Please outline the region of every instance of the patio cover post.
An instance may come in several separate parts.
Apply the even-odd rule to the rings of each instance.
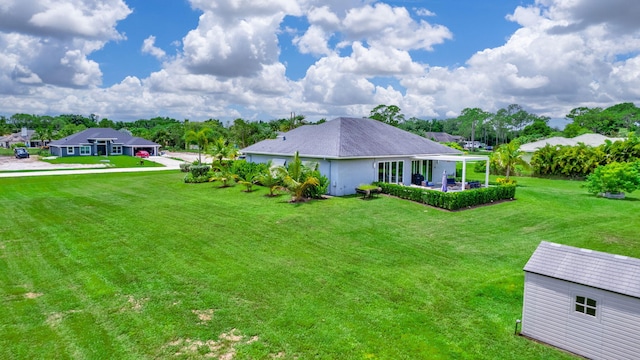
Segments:
[[[490,164],[490,160],[487,160],[486,162],[485,179],[485,188],[488,188],[489,184],[489,180]]]
[[[463,166],[462,167],[462,191],[466,190],[466,159],[463,159],[462,162]]]

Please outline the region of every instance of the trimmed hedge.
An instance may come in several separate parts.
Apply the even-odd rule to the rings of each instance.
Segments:
[[[449,192],[444,192],[400,185],[386,183],[376,182],[375,185],[381,187],[383,193],[402,198],[449,210],[454,210],[491,203],[498,200],[513,199],[515,196],[516,186],[512,185],[498,186],[463,191]]]

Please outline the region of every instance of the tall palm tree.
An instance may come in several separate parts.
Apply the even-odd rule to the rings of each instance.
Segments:
[[[312,186],[319,186],[319,179],[313,176],[312,173],[315,169],[309,168],[303,164],[299,157],[299,153],[295,152],[293,161],[287,167],[281,166],[276,168],[276,169],[283,180],[284,186],[292,193],[292,202],[297,202],[303,200],[305,190]]]
[[[496,156],[496,159],[499,166],[505,169],[506,173],[505,176],[508,181],[512,168],[513,169],[518,165],[527,166],[529,165],[521,158],[524,152],[520,150],[520,143],[515,140],[507,144],[500,145],[494,152],[493,156]]]
[[[196,144],[198,147],[198,162],[202,165],[201,154],[202,152],[208,150],[209,142],[214,135],[212,129],[205,127],[197,132],[193,130],[190,130],[185,133],[185,142],[188,144]]]

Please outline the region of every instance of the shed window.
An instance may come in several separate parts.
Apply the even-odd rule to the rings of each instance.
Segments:
[[[575,305],[575,311],[596,317],[596,313],[597,301],[593,299],[582,296],[576,296]]]

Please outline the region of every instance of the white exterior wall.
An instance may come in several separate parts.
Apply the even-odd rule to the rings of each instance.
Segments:
[[[541,341],[592,359],[637,359],[640,352],[640,299],[568,282],[532,273],[525,273],[524,303],[523,308],[522,334]],[[577,295],[589,297],[597,301],[596,317],[575,312],[574,302]]]
[[[378,162],[404,161],[403,168],[403,185],[411,185],[411,162],[412,158],[347,159],[342,160],[330,159],[301,158],[302,161],[314,161],[319,163],[319,171],[330,180],[329,190],[329,195],[340,196],[355,194],[355,188],[361,184],[369,184],[378,180]],[[261,163],[265,163],[275,158],[291,161],[292,157],[265,155],[247,154],[246,160],[250,162]],[[455,163],[447,162],[441,162],[439,166],[442,166],[438,177],[434,172],[434,181],[441,181],[442,170],[448,165],[448,174],[453,174],[455,171]]]
[[[432,181],[436,184],[442,184],[442,175],[445,170],[448,176],[455,176],[456,172],[456,162],[441,161],[433,160],[433,170]]]

